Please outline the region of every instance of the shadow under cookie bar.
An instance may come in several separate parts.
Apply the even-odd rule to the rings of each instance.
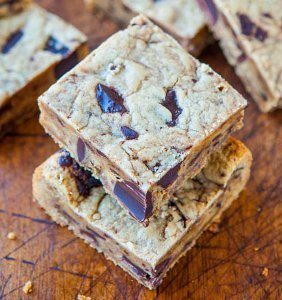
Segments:
[[[73,29],[70,25],[34,5],[30,5],[24,12],[6,19],[0,20],[0,26],[11,26],[23,16],[23,26],[15,31],[7,33],[5,31],[0,33],[0,39],[6,40],[0,49],[0,62],[3,62],[3,73],[0,74],[0,87],[4,92],[4,96],[0,95],[0,138],[17,124],[21,123],[32,116],[38,111],[37,98],[64,74],[73,67],[88,54],[88,47],[86,43],[86,39],[82,33],[78,39],[78,31]],[[49,32],[49,36],[42,37],[43,44],[39,42],[38,49],[29,53],[28,51],[21,51],[21,49],[29,46],[28,43],[32,43],[32,40],[22,41],[29,33],[25,27],[25,22],[29,21],[25,18],[33,18],[33,17],[42,19],[46,18],[49,22],[53,22],[54,32]],[[58,34],[55,32],[56,24],[60,24],[60,28],[64,26],[69,39],[73,37],[75,41],[71,47],[69,47],[54,37]],[[38,53],[47,54],[55,58],[49,58],[48,63],[44,63],[42,68],[40,61],[36,67],[32,66],[34,59],[34,55],[42,55]],[[29,74],[29,70],[26,70],[24,65],[21,70],[13,69],[14,65],[20,64],[30,61],[30,66],[36,70]],[[17,78],[13,79],[9,74],[18,74],[18,78],[24,78],[22,83],[16,83]],[[6,88],[10,85],[13,88]],[[18,51],[17,56],[14,51]]]
[[[157,24],[170,34],[190,53],[195,56],[199,56],[206,46],[213,42],[212,36],[209,30],[202,12],[196,8],[189,14],[189,6],[181,9],[186,9],[187,16],[179,15],[176,14],[173,19],[182,20],[186,28],[189,27],[195,28],[194,35],[189,35],[184,33],[178,28],[171,24],[169,20],[165,21],[160,19],[159,16],[149,9],[149,12],[144,9],[135,9],[136,3],[134,5],[129,2],[131,1],[117,0],[114,1],[110,0],[99,1],[101,0],[84,0],[87,7],[92,13],[103,12],[124,27],[129,23],[132,18],[138,14],[142,14],[152,19]],[[187,1],[186,5],[197,6],[196,0],[185,0]],[[195,17],[194,14],[197,14],[202,21],[196,24],[193,22]],[[167,6],[167,10],[172,10],[171,3],[165,4]],[[176,6],[180,6],[179,11],[183,5],[183,0],[182,3],[174,4]],[[152,1],[151,5],[157,9],[157,4]]]
[[[281,30],[281,10],[281,3],[275,0],[270,7],[266,1],[253,2],[252,6],[256,10],[246,9],[247,1],[241,0],[227,4],[220,0],[198,0],[209,21],[211,30],[218,41],[228,61],[235,69],[236,74],[240,77],[246,89],[257,103],[261,111],[268,112],[282,107],[282,98],[281,94],[282,78],[281,74],[282,68],[280,61],[282,42],[281,34],[277,33]],[[274,15],[280,14],[280,19],[275,19]]]
[[[83,170],[66,152],[61,152],[52,156],[36,170],[33,179],[33,193],[35,201],[60,225],[66,226],[78,236],[126,271],[140,283],[152,290],[159,285],[166,274],[177,262],[195,243],[197,238],[210,226],[213,221],[218,221],[222,214],[232,203],[236,199],[248,180],[249,176],[252,157],[248,149],[240,142],[234,139],[229,139],[218,152],[214,153],[207,166],[194,178],[189,180],[154,217],[147,228],[137,223],[119,206],[115,200],[105,193],[98,180],[91,176],[90,172]]]
[[[0,0],[0,18],[2,17],[6,17],[19,12],[32,2],[32,0]]]

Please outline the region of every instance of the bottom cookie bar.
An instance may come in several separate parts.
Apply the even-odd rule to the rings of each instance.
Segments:
[[[212,155],[208,164],[195,178],[188,180],[185,184],[175,195],[152,219],[148,227],[144,227],[129,216],[123,208],[112,198],[104,192],[101,182],[93,177],[90,172],[83,169],[71,158],[67,152],[59,152],[52,156],[36,170],[33,179],[33,193],[35,201],[61,226],[66,226],[77,235],[126,271],[140,283],[151,289],[156,288],[161,282],[168,270],[194,245],[196,240],[214,221],[219,219],[222,214],[238,196],[244,187],[249,177],[252,157],[250,152],[240,141],[230,138],[219,151]]]

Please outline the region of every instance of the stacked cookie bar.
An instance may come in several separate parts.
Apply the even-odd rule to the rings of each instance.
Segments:
[[[267,112],[282,107],[282,61],[281,57],[282,49],[282,11],[281,0],[274,0],[270,1],[264,0],[239,0],[235,1],[219,0],[198,0],[201,6],[206,13],[210,22],[211,28],[216,38],[219,40],[226,57],[230,64],[234,66],[236,72],[263,112]]]
[[[158,286],[168,270],[191,248],[200,234],[225,211],[236,198],[248,180],[252,155],[244,145],[229,136],[241,127],[246,101],[223,79],[209,67],[193,58],[176,41],[145,17],[139,16],[132,20],[128,28],[115,34],[94,51],[39,98],[39,104],[41,112],[40,120],[45,129],[64,150],[53,155],[35,171],[33,182],[34,198],[58,224],[66,226],[133,276],[141,283],[150,288]]]
[[[0,20],[0,136],[3,136],[14,125],[26,119],[35,113],[37,110],[36,100],[44,91],[62,75],[88,54],[85,35],[56,16],[47,12],[35,4],[30,4],[29,1],[6,1],[0,4],[0,15],[3,16]]]
[[[164,0],[160,1],[146,0],[106,0],[102,1],[98,0],[85,0],[87,7],[94,13],[101,10],[118,22],[122,25],[127,25],[131,18],[138,14],[142,14],[150,18],[166,31],[179,41],[184,48],[195,56],[199,55],[204,48],[213,40],[208,30],[205,15],[198,6],[196,0]]]

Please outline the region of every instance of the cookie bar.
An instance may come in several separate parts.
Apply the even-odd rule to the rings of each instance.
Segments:
[[[52,156],[34,172],[33,187],[34,198],[59,225],[66,226],[77,235],[126,271],[140,283],[151,289],[156,288],[161,282],[168,270],[194,245],[196,240],[213,221],[218,219],[237,197],[245,185],[249,177],[251,161],[251,153],[242,143],[230,137],[218,152],[214,153],[206,167],[194,178],[186,181],[184,185],[153,218],[148,227],[143,227],[130,217],[126,213],[115,200],[105,193],[100,181],[91,176],[91,172],[83,170],[66,152],[60,152]]]
[[[0,18],[3,17],[5,17],[16,13],[22,10],[28,6],[31,1],[32,0],[0,0]]]
[[[106,0],[102,1],[98,0],[85,0],[88,7],[94,12],[98,9],[105,12],[122,25],[127,25],[131,18],[140,13],[145,15],[150,18],[181,43],[184,48],[192,54],[198,56],[203,49],[213,40],[208,30],[206,23],[205,16],[199,8],[195,0],[165,0],[161,1],[145,0],[115,0],[117,1]]]
[[[137,220],[146,224],[148,219],[164,200],[168,198],[185,180],[197,174],[205,164],[209,154],[217,149],[230,134],[242,126],[243,111],[246,105],[245,99],[207,65],[202,64],[185,51],[177,42],[144,17],[140,16],[133,19],[128,29],[115,34],[40,97],[39,104],[41,111],[40,121],[47,131],[62,148],[66,148],[79,163],[90,170],[100,178],[107,192],[120,201]]]
[[[56,16],[47,12],[38,6],[34,5],[30,5],[27,9],[20,13],[7,18],[0,19],[0,137],[14,125],[28,118],[38,110],[36,100],[43,92],[63,74],[88,54],[86,42],[86,37],[79,31]]]
[[[234,66],[237,74],[242,80],[247,90],[248,90],[263,112],[267,112],[274,109],[282,107],[282,23],[282,6],[281,0],[274,0],[270,1],[264,0],[240,0],[236,1],[216,0],[200,0],[201,7],[204,9],[209,17],[211,27],[217,39],[219,39],[223,50],[230,64]]]

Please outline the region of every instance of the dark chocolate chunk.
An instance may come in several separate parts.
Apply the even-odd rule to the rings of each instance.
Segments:
[[[2,47],[1,51],[3,54],[7,54],[18,42],[22,37],[23,35],[23,31],[19,30],[10,35],[10,36],[7,40],[3,47]]]
[[[136,275],[146,279],[149,279],[150,277],[150,275],[145,271],[139,267],[137,266],[133,263],[127,258],[124,256],[123,255],[122,260],[131,267],[131,271],[136,274]]]
[[[198,0],[200,7],[202,7],[203,10],[206,11],[209,17],[211,24],[213,25],[217,22],[218,18],[218,12],[213,0]]]
[[[85,144],[81,138],[78,138],[77,145],[77,153],[78,161],[81,162],[83,161],[85,157],[85,153],[86,149]]]
[[[102,184],[100,180],[93,177],[90,171],[86,170],[81,167],[75,162],[73,165],[71,172],[75,180],[78,191],[80,195],[85,197],[89,196],[90,192],[92,188],[97,188],[102,186]]]
[[[268,36],[268,35],[267,31],[266,31],[260,27],[257,27],[255,34],[255,38],[260,41],[263,42]]]
[[[79,60],[77,53],[78,52],[74,52],[67,56],[55,66],[55,75],[56,79],[58,79],[64,75],[64,74],[70,70],[77,64],[78,64]]]
[[[176,94],[174,90],[168,90],[166,94],[165,100],[162,103],[162,105],[168,109],[171,112],[172,116],[172,120],[166,123],[170,127],[177,125],[176,124],[177,119],[182,112],[182,109],[178,106]]]
[[[73,164],[73,160],[70,155],[70,154],[66,152],[62,154],[59,158],[59,165],[62,167],[69,167]]]
[[[244,35],[248,36],[252,35],[255,25],[248,16],[244,14],[240,14],[239,17],[241,27],[241,31]]]
[[[176,180],[178,176],[178,172],[181,166],[181,163],[178,163],[177,165],[172,168],[158,181],[158,185],[159,185],[163,188],[167,188],[169,186]]]
[[[151,193],[144,194],[134,182],[126,181],[117,181],[114,188],[114,193],[118,198],[128,209],[132,215],[134,217],[140,222],[144,222],[152,213],[153,208],[152,204]]]
[[[136,139],[139,137],[139,134],[134,130],[126,126],[122,126],[121,129],[121,130],[123,134],[126,138],[127,140],[131,140]]]
[[[68,55],[69,51],[70,51],[68,47],[64,45],[59,41],[55,38],[51,36],[50,36],[46,43],[44,48],[43,50],[51,52],[55,54],[59,54],[64,57],[67,55]]]
[[[112,88],[106,86],[102,84],[98,84],[96,87],[96,97],[98,101],[100,107],[103,113],[115,113],[120,112],[118,113],[123,113],[128,112],[126,108],[123,104],[124,101],[122,97]]]

